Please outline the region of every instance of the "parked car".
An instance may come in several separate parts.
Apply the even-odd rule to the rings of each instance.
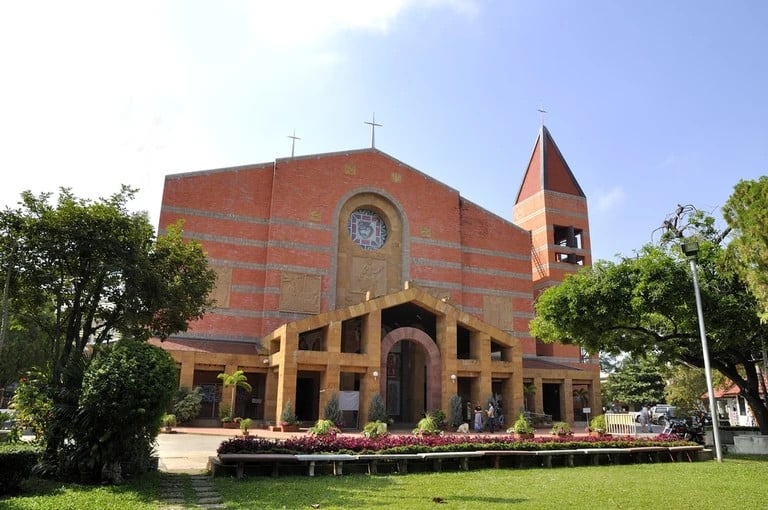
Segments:
[[[661,425],[665,425],[670,418],[674,418],[676,415],[676,407],[669,405],[657,405],[650,408],[650,410],[652,423]]]

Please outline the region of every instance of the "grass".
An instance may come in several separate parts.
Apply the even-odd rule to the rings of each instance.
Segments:
[[[715,462],[649,464],[545,469],[486,469],[467,472],[429,473],[367,477],[363,475],[346,476],[339,479],[326,477],[273,479],[255,478],[245,481],[218,479],[217,484],[229,509],[277,509],[310,508],[314,504],[325,510],[382,508],[435,509],[435,497],[445,502],[438,508],[475,509],[499,508],[540,509],[562,508],[595,510],[602,508],[647,509],[650,501],[660,502],[663,507],[708,509],[733,508],[765,508],[768,488],[763,482],[768,464],[768,459],[729,457],[722,465]]]
[[[611,508],[646,509],[652,500],[667,508],[695,508],[699,510],[727,508],[765,508],[768,500],[768,486],[764,483],[768,458],[729,455],[722,464],[714,462],[643,464],[611,466],[541,469],[483,469],[466,472],[427,473],[373,476],[359,475],[304,477],[257,477],[240,480],[219,477],[215,481],[228,509],[308,509],[317,504],[321,510],[344,509],[381,509],[394,507],[412,509],[483,509],[494,508],[537,509],[566,508],[570,510]],[[93,487],[37,481],[25,487],[42,491],[34,495],[23,495],[0,501],[0,509],[16,510],[75,509],[117,509],[124,510],[161,508],[156,501],[159,490],[159,475],[150,474],[140,480],[118,487]],[[433,498],[440,498],[444,503],[437,506]]]

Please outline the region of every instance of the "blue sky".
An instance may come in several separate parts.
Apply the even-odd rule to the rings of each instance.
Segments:
[[[607,260],[640,248],[679,202],[717,213],[739,179],[754,179],[768,171],[768,1],[662,1],[362,0],[214,2],[4,2],[0,7],[0,166],[3,172],[0,205],[14,206],[22,190],[53,191],[64,185],[83,197],[109,196],[123,183],[142,189],[133,207],[147,211],[156,225],[165,174],[271,161],[291,155],[290,135],[295,128],[297,156],[369,147],[371,130],[364,123],[376,112],[376,147],[460,191],[464,197],[508,219],[541,122],[537,108],[547,109],[546,123],[589,200],[593,258]]]

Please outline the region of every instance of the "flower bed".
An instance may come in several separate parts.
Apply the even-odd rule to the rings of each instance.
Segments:
[[[364,437],[335,435],[323,436],[299,436],[283,439],[272,439],[253,437],[237,437],[223,441],[217,450],[217,454],[345,454],[403,454],[500,450],[567,450],[581,448],[630,448],[656,446],[667,447],[692,445],[696,444],[665,435],[659,435],[653,438],[615,437],[543,437],[526,440],[519,440],[510,435],[478,435],[474,436],[458,435],[394,435],[390,434],[375,439]]]

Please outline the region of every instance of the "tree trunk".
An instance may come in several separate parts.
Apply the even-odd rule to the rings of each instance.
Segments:
[[[743,395],[750,407],[758,423],[761,435],[768,435],[768,409],[764,400],[759,395],[748,393]]]

